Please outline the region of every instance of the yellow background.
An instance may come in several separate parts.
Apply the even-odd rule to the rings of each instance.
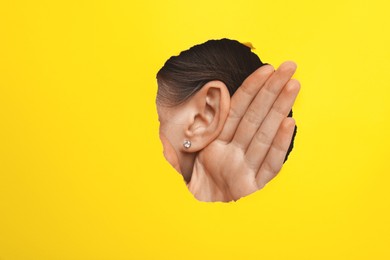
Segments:
[[[389,62],[390,58],[389,1],[214,1],[1,1],[0,8],[0,260],[27,259],[390,259],[390,169],[388,161],[390,138]],[[279,176],[264,189],[235,203],[200,203],[188,192],[181,178],[164,159],[158,135],[158,124],[154,101],[156,92],[155,74],[167,58],[198,43],[222,36],[252,43],[261,59],[277,67],[283,60],[295,60],[299,67],[295,77],[301,81],[302,89],[293,111],[299,128],[294,151]]]

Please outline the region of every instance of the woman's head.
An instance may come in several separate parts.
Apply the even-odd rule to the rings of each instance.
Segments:
[[[218,80],[223,82],[226,86],[231,97],[247,76],[263,65],[264,65],[257,55],[251,51],[251,48],[234,40],[222,39],[220,40],[210,40],[202,44],[196,45],[187,50],[182,52],[177,56],[171,56],[157,74],[158,89],[157,98],[157,104],[161,106],[174,106],[182,103],[192,96],[205,85],[208,81]]]
[[[194,156],[218,136],[228,115],[230,104],[230,98],[246,78],[261,66],[265,65],[256,54],[252,52],[251,48],[234,40],[222,39],[220,40],[210,40],[206,42],[192,47],[176,56],[171,56],[157,74],[158,90],[156,100],[160,123],[160,135],[164,148],[164,154],[166,158],[177,170],[183,174],[185,180],[190,181]],[[183,140],[191,140],[191,148],[183,147]],[[291,143],[290,150],[293,148]]]

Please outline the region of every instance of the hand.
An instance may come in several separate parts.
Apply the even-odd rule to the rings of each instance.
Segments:
[[[292,62],[285,62],[275,71],[271,65],[262,66],[247,78],[232,97],[229,114],[220,135],[206,147],[198,153],[195,161],[191,181],[186,185],[197,199],[203,201],[228,201],[237,200],[262,188],[281,170],[288,149],[291,141],[295,125],[294,119],[287,117],[297,96],[301,86],[298,81],[291,78],[295,72],[297,66]]]

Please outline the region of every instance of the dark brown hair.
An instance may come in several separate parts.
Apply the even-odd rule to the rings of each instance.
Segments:
[[[204,43],[194,46],[187,50],[183,51],[177,56],[173,56],[167,60],[162,68],[158,71],[157,76],[158,89],[156,101],[158,105],[172,107],[180,104],[186,101],[204,86],[208,81],[219,80],[225,83],[231,97],[245,79],[258,68],[266,64],[262,62],[256,54],[251,51],[251,48],[237,41],[224,38],[219,40],[210,40]],[[289,149],[285,161],[293,147],[293,141],[295,137],[297,128],[295,127],[293,138]],[[292,109],[288,116],[292,117]]]
[[[231,96],[242,83],[242,81],[263,64],[257,55],[253,53],[249,47],[234,40],[224,39],[219,40],[210,40],[202,44],[196,45],[187,50],[183,51],[177,56],[171,56],[157,74],[158,87],[157,100],[157,104],[165,106],[175,106],[185,101],[199,90],[208,82],[214,80],[219,80],[225,83]]]

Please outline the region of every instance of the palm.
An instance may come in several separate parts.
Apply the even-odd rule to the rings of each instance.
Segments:
[[[254,173],[242,158],[244,158],[242,151],[230,143],[226,144],[214,141],[199,153],[195,161],[194,169],[202,168],[202,171],[195,171],[191,182],[196,181],[200,182],[203,192],[208,194],[203,194],[203,196],[208,196],[212,200],[229,201],[239,198],[255,191],[258,189],[254,177],[253,179]],[[203,172],[202,178],[196,177],[197,172]]]
[[[195,160],[192,177],[188,186],[190,190],[199,200],[208,201],[228,201],[235,200],[261,189],[280,171],[291,140],[295,124],[294,120],[286,117],[290,110],[299,91],[299,82],[290,79],[296,68],[294,63],[286,62],[274,73],[272,67],[268,65],[260,68],[247,78],[231,99],[231,108],[223,129],[219,136],[206,147],[199,152]]]

